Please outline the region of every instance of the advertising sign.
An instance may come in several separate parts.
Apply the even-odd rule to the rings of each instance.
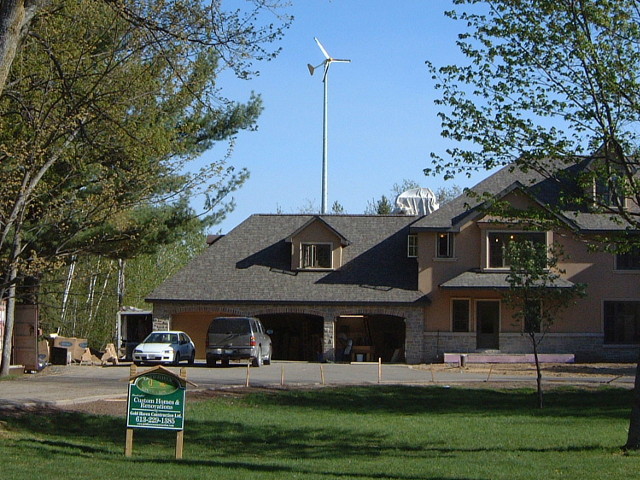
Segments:
[[[127,428],[149,428],[175,430],[184,430],[184,410],[186,389],[177,377],[170,374],[156,371],[143,374],[136,378],[134,382],[129,384],[127,415]]]

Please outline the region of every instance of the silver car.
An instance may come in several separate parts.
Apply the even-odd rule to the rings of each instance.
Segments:
[[[187,361],[191,366],[195,360],[195,345],[186,333],[179,331],[157,331],[150,334],[139,344],[135,348],[132,355],[133,360],[136,365],[147,363],[160,363],[178,365],[180,361]]]
[[[218,317],[212,321],[207,332],[206,345],[206,358],[207,366],[214,367],[220,360],[223,366],[228,366],[230,360],[240,360],[245,359],[251,361],[252,366],[258,367],[271,364],[272,348],[272,342],[259,319],[251,317]]]

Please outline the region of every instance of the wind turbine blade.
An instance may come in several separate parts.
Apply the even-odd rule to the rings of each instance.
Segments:
[[[351,63],[351,60],[349,59],[331,59],[331,62]]]
[[[331,58],[327,51],[316,37],[314,37],[314,39],[321,50],[326,59],[331,59]]]

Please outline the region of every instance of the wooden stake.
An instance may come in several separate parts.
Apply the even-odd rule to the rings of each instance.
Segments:
[[[378,362],[378,383],[381,383],[382,373],[382,362],[381,357],[379,357]]]
[[[183,458],[184,433],[183,429],[179,431],[177,431],[176,440],[175,459],[179,460]]]
[[[281,386],[284,386],[285,384],[285,368],[283,364],[281,367]]]
[[[488,382],[490,378],[492,372],[493,364],[492,365],[491,363],[490,368],[486,381],[487,382]]]
[[[134,429],[130,428],[127,428],[126,433],[125,454],[126,457],[132,457],[133,443]]]
[[[178,430],[176,436],[176,440],[175,459],[183,459],[184,439],[184,430]],[[180,377],[185,380],[187,379],[187,367],[181,367],[180,372]]]
[[[248,387],[250,386],[250,364],[247,364],[246,377],[246,381],[245,386]]]
[[[435,378],[433,368],[433,364],[430,364],[430,369],[432,382],[435,383]]]
[[[325,378],[324,373],[323,364],[320,364],[321,383],[323,385],[325,385]]]

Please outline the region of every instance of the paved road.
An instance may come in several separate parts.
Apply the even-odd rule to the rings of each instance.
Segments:
[[[445,385],[471,382],[478,383],[526,382],[535,385],[534,375],[523,376],[496,374],[489,377],[486,373],[475,373],[455,368],[431,370],[428,366],[417,367],[405,365],[382,365],[380,376],[377,364],[364,363],[356,364],[323,364],[299,362],[282,362],[274,361],[272,365],[259,368],[249,368],[241,364],[233,364],[228,368],[208,368],[199,363],[187,369],[188,379],[196,384],[198,389],[212,389],[246,385],[248,373],[250,386],[279,386],[283,381],[285,385],[323,385],[339,385],[372,384]],[[130,368],[128,364],[117,366],[52,366],[37,374],[25,375],[15,380],[0,381],[0,407],[5,406],[31,404],[63,404],[85,402],[101,399],[122,397],[126,396]],[[608,384],[631,388],[634,380],[632,376],[595,375],[583,376],[545,377],[545,383],[585,384]],[[177,372],[177,368],[169,367]]]

